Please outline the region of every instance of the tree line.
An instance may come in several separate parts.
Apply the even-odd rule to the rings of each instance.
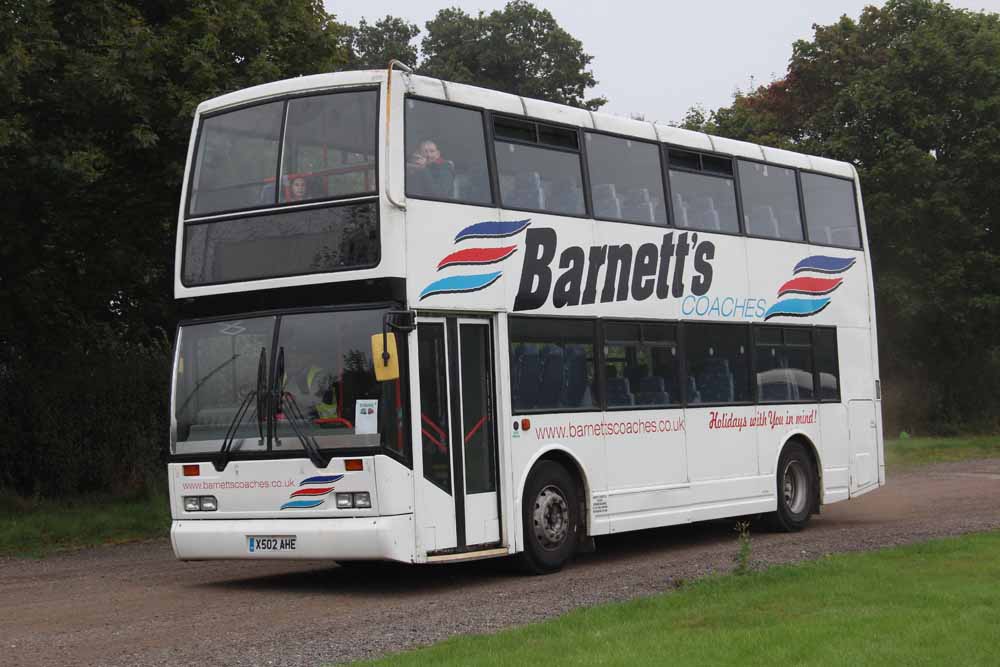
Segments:
[[[0,8],[0,209],[0,492],[49,495],[130,490],[161,474],[168,436],[168,393],[175,314],[172,290],[177,207],[193,110],[201,100],[260,83],[312,73],[384,66],[395,57],[424,74],[591,109],[603,106],[585,48],[546,11],[520,0],[487,14],[444,8],[421,28],[395,16],[347,26],[325,10],[320,0],[96,1],[15,0]],[[970,13],[926,0],[896,0],[830,26],[816,26],[813,40],[797,42],[783,79],[736,96],[731,106],[709,112],[693,109],[682,122],[687,127],[854,162],[861,173],[875,265],[884,383],[891,428],[919,431],[996,427],[1000,407],[998,245],[994,219],[1000,190],[989,183],[1000,159],[1000,28],[995,14]]]
[[[707,113],[697,107],[688,112],[684,127],[851,162],[860,175],[873,264],[887,436],[902,430],[945,433],[1000,429],[1000,186],[1000,15],[959,10],[931,0],[890,0],[881,7],[867,7],[857,20],[845,16],[829,26],[815,26],[814,39],[795,42],[786,75],[757,89],[736,95],[732,105]]]

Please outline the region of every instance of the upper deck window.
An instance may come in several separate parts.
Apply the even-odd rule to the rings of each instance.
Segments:
[[[500,182],[501,202],[504,207],[573,215],[585,215],[582,168],[577,130],[517,119],[494,117],[494,127],[496,159]]]
[[[492,200],[482,112],[409,98],[406,107],[406,196],[490,205]]]
[[[240,217],[186,225],[181,279],[185,285],[205,285],[367,268],[377,265],[380,257],[377,205],[371,200],[363,202],[274,212],[269,214]]]
[[[260,202],[262,187],[270,180],[272,191],[279,151],[279,142],[284,104],[280,102],[273,102],[210,117],[203,120],[197,149],[189,208],[190,215],[200,215],[213,212],[253,207]]]
[[[809,242],[852,248],[861,248],[854,194],[854,185],[852,181],[844,179],[803,172],[801,178]]]
[[[278,201],[284,203],[368,194],[376,192],[375,157],[377,136],[374,127],[376,115],[377,95],[375,91],[360,92],[315,96],[293,99],[288,102],[283,151],[282,187],[278,188]]]
[[[738,163],[745,229],[749,235],[777,239],[799,241],[803,240],[803,232],[797,190],[795,170],[774,165],[739,160]]]
[[[188,215],[195,216],[268,207],[305,201],[337,198],[375,193],[378,93],[373,90],[355,90],[266,103],[206,117],[202,120],[193,169]]]
[[[613,220],[662,225],[666,225],[667,216],[664,200],[659,151],[656,145],[640,141],[586,132],[587,160],[590,174],[593,210],[595,217]]]
[[[674,220],[676,227],[731,233],[739,233],[735,186],[731,159],[688,151],[670,149],[668,153],[669,175]]]

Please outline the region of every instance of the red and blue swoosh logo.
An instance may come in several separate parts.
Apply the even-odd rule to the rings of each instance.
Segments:
[[[814,315],[825,309],[831,302],[831,296],[843,283],[843,278],[839,275],[848,271],[856,262],[855,258],[843,258],[820,255],[813,255],[805,258],[797,263],[793,270],[793,277],[779,287],[777,295],[779,299],[765,312],[764,321],[777,316],[806,317]]]
[[[514,244],[497,247],[464,247],[455,250],[443,258],[437,265],[437,271],[459,267],[470,267],[495,265],[514,255],[518,247]],[[451,275],[431,282],[420,293],[419,300],[439,294],[476,292],[489,287],[502,276],[502,271],[489,271],[484,273],[466,273]],[[484,221],[466,227],[457,234],[454,240],[456,246],[470,240],[511,238],[523,232],[530,224],[530,219],[513,221]]]
[[[282,505],[280,509],[310,509],[322,505],[325,501],[325,497],[335,490],[333,484],[343,478],[343,474],[309,477],[300,482],[298,488],[290,494],[290,500]]]

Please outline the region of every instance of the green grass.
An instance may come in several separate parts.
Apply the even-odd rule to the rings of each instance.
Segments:
[[[944,437],[938,438],[928,437],[886,440],[885,445],[886,461],[888,467],[912,466],[943,462],[982,458],[1000,458],[1000,434],[990,436]]]
[[[0,496],[0,556],[24,556],[39,557],[59,550],[167,536],[170,523],[168,500],[163,494],[146,497],[118,499],[100,498],[85,498],[77,501],[27,500],[9,496]]]
[[[673,664],[678,665],[751,664],[840,665],[997,664],[1000,635],[1000,533],[989,533],[864,554],[834,556],[794,566],[781,566],[743,576],[731,575],[701,580],[670,593],[630,602],[575,611],[554,620],[492,635],[460,637],[366,665],[504,665],[547,664],[600,665]]]

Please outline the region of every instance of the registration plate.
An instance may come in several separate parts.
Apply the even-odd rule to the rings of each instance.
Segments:
[[[248,548],[250,553],[267,553],[295,551],[297,546],[297,537],[293,535],[285,535],[283,536],[248,536]]]

